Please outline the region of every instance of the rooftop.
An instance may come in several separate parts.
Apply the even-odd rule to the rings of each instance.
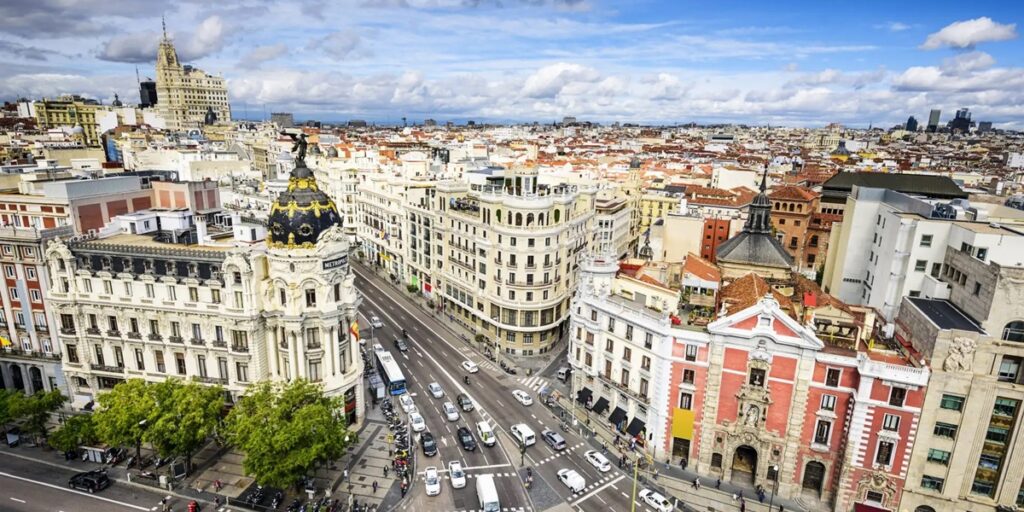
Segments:
[[[840,172],[822,184],[823,196],[838,197],[845,197],[849,195],[854,186],[889,189],[908,194],[922,195],[937,198],[968,198],[969,193],[964,192],[950,177],[937,175],[861,172]]]
[[[935,324],[935,325],[944,330],[959,330],[975,332],[984,334],[984,330],[955,306],[947,300],[931,299],[916,297],[907,299]]]

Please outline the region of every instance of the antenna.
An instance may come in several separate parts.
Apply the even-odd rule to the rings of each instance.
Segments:
[[[163,37],[165,40],[167,39],[166,26],[165,16],[162,15],[161,19],[162,21],[162,27]]]
[[[135,69],[137,81],[137,85],[141,86],[141,82],[138,69],[138,66],[136,66]]]

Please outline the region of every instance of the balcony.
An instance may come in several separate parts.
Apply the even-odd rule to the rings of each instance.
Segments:
[[[0,356],[31,359],[60,360],[61,356],[59,353],[50,353],[35,351],[11,348],[0,350]]]
[[[140,340],[142,339],[142,334],[139,332],[127,332],[127,337],[131,339]]]
[[[184,339],[180,336],[170,336],[168,339],[169,342],[178,344],[182,344],[184,343]]]
[[[162,341],[162,337],[163,336],[158,333],[151,333],[148,335],[148,339],[152,341]]]
[[[120,331],[116,330],[108,330],[106,333],[109,337],[119,338],[122,336],[121,335]]]
[[[224,385],[228,384],[228,380],[225,378],[214,377],[204,376],[194,376],[191,378],[195,381],[206,384],[215,384]]]
[[[101,331],[99,328],[95,327],[91,327],[86,330],[87,334],[96,336],[100,336],[101,335]]]
[[[233,344],[230,350],[233,352],[248,353],[249,349],[248,345]]]
[[[204,346],[205,344],[204,340],[200,338],[191,338],[189,341],[190,344],[194,346]]]
[[[212,346],[215,348],[225,348],[228,346],[227,345],[226,341],[222,340],[216,340],[212,342]]]
[[[319,342],[309,342],[311,343],[307,343],[307,350],[321,350],[323,345]]]
[[[90,369],[94,371],[98,371],[111,373],[124,374],[124,367],[103,365],[95,364],[91,364]]]
[[[63,327],[60,329],[60,333],[64,335],[75,335],[77,331],[74,327]]]

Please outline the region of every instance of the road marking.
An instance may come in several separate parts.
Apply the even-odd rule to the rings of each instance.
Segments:
[[[505,407],[503,403],[498,400],[496,400],[496,402],[499,406],[503,408]]]
[[[55,489],[62,491],[79,495],[84,497],[91,498],[112,503],[133,509],[148,512],[149,509],[142,507],[91,494],[57,485],[37,481],[4,472],[0,472],[0,476],[4,476],[9,478],[18,480]]]
[[[409,360],[409,358],[407,354],[405,352],[401,352],[402,356],[407,360]]]
[[[23,503],[23,504],[27,502],[25,500],[17,499],[19,498],[10,497],[11,500],[16,502]]]
[[[580,503],[593,496],[622,479],[625,478],[625,475],[619,475],[618,477],[585,495],[581,497],[570,505],[574,506],[579,506]]]

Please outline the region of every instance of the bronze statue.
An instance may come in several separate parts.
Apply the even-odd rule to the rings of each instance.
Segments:
[[[305,166],[304,158],[305,158],[307,146],[306,135],[303,133],[297,134],[286,132],[280,132],[284,135],[287,135],[293,140],[294,144],[291,150],[293,152],[298,151],[295,157],[296,161],[296,167]]]

